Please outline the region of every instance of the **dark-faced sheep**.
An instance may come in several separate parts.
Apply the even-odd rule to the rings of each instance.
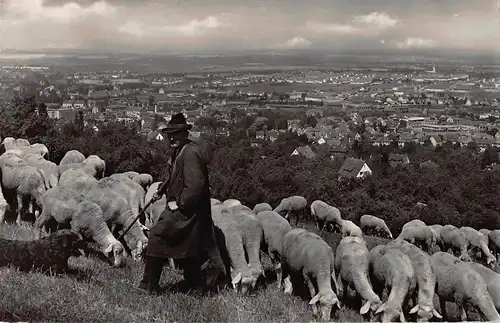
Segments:
[[[18,240],[0,239],[0,267],[12,265],[22,271],[28,271],[32,269],[47,270],[52,270],[53,272],[62,273],[68,271],[68,260],[70,256],[80,256],[79,249],[85,249],[85,243],[80,234],[66,229],[36,240]]]

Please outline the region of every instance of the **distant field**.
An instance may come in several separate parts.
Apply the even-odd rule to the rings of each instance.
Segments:
[[[129,261],[127,268],[115,269],[98,260],[80,257],[70,259],[70,265],[75,273],[58,277],[37,273],[23,273],[11,268],[0,268],[0,280],[2,284],[0,291],[0,321],[118,322],[149,322],[160,321],[203,322],[209,321],[226,322],[261,322],[265,321],[282,322],[299,321],[304,322],[313,321],[312,313],[306,301],[296,296],[286,296],[272,284],[262,288],[252,295],[246,296],[237,295],[233,290],[225,289],[215,296],[203,297],[197,293],[184,294],[171,291],[160,297],[146,296],[138,293],[132,288],[137,285],[142,273],[142,264]],[[32,239],[34,235],[30,226],[21,227],[6,225],[0,229],[0,236],[15,239]],[[357,310],[344,307],[333,316],[333,321],[348,322],[363,321]],[[161,284],[171,289],[182,277],[180,272],[165,268]],[[335,249],[340,238],[337,234],[324,233],[323,238]],[[370,248],[386,241],[378,238],[365,237]],[[269,268],[269,262],[264,258],[264,264]],[[311,232],[316,229],[310,227]]]

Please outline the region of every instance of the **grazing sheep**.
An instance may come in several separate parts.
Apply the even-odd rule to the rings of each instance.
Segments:
[[[466,264],[472,268],[481,275],[483,279],[487,285],[488,292],[493,300],[495,307],[500,312],[500,274],[499,274],[485,266],[478,263],[470,262]]]
[[[236,199],[228,199],[223,202],[224,206],[229,207],[235,206],[242,205],[240,201]]]
[[[428,226],[432,233],[436,244],[439,248],[441,250],[443,250],[444,247],[443,244],[441,237],[441,231],[443,228],[443,226],[438,224],[433,224],[435,225],[430,225]]]
[[[211,201],[211,205],[221,204],[223,203],[219,200],[214,198],[211,198],[210,201]],[[153,183],[150,187],[150,188],[155,184],[157,183]],[[159,182],[160,184],[162,183],[160,182]]]
[[[60,226],[69,226],[74,230],[81,233],[86,240],[92,240],[99,246],[102,253],[114,267],[120,267],[124,265],[124,259],[123,255],[124,251],[123,245],[113,236],[106,223],[101,208],[96,204],[89,200],[83,195],[66,187],[56,186],[45,193],[42,199],[42,213],[35,222],[35,228],[39,230],[53,218]]]
[[[417,219],[415,219],[408,222],[403,225],[402,230],[403,230],[410,227],[419,226],[427,226],[426,223],[421,220]]]
[[[488,246],[488,237],[484,235],[478,231],[470,227],[465,226],[458,229],[464,233],[469,243],[469,249],[476,258],[477,260],[481,259],[485,256],[487,265],[492,266],[496,263],[496,258],[491,252]],[[482,256],[477,256],[478,253]]]
[[[342,218],[341,217],[341,213],[339,209],[324,202],[320,200],[316,200],[311,203],[310,208],[312,217],[316,219],[317,228],[322,231],[325,226],[330,227],[336,231],[340,231]]]
[[[300,213],[304,212],[307,206],[307,201],[304,197],[300,196],[290,196],[292,197],[283,198],[280,203],[273,211],[277,213],[283,215],[286,211],[285,218],[290,222],[293,215],[296,219],[296,225],[299,223]]]
[[[488,244],[491,251],[495,254],[497,258],[500,256],[500,230],[496,229],[498,230],[492,230],[488,235]]]
[[[403,252],[397,248],[393,248],[381,245],[372,248],[369,253],[370,269],[370,276],[374,291],[379,295],[383,295],[384,288],[387,288],[390,292],[387,301],[380,306],[374,314],[382,313],[382,322],[390,322],[397,318],[402,322],[406,322],[402,307],[407,304],[416,287],[416,282],[414,269],[410,258]]]
[[[427,252],[431,249],[432,245],[435,243],[434,236],[431,230],[428,226],[424,224],[422,225],[414,221],[412,225],[403,226],[403,228],[400,234],[396,240],[404,240],[409,242],[419,247],[423,250]]]
[[[373,314],[382,304],[382,302],[377,294],[373,291],[369,277],[369,260],[368,256],[369,252],[365,242],[362,238],[354,236],[347,236],[342,239],[337,247],[335,254],[335,270],[338,274],[337,280],[338,288],[338,293],[344,303],[347,295],[347,287],[349,286],[356,291],[359,296],[365,303],[360,310],[361,316],[366,314],[371,310]]]
[[[277,276],[277,284],[279,290],[281,288],[282,278],[281,256],[284,236],[292,229],[288,221],[274,211],[261,211],[256,215],[262,225],[264,233],[264,239],[261,248],[263,252],[267,254],[270,258]]]
[[[436,292],[439,297],[441,310],[445,318],[449,319],[446,309],[446,302],[454,302],[459,308],[462,321],[468,321],[466,308],[472,307],[477,309],[480,315],[487,321],[500,321],[500,316],[496,309],[493,301],[488,292],[487,286],[484,280],[480,274],[469,266],[469,264],[462,261],[454,256],[444,252],[436,252],[431,257],[432,264],[437,277]]]
[[[388,243],[388,247],[394,247],[399,249],[409,257],[412,263],[414,269],[418,292],[415,304],[417,304],[410,310],[409,314],[419,313],[417,321],[427,322],[434,316],[442,320],[442,316],[434,309],[433,300],[435,292],[436,278],[429,255],[410,243],[403,240],[396,240]]]
[[[82,162],[85,166],[86,164],[94,166],[96,170],[96,178],[100,178],[99,179],[104,177],[106,168],[106,164],[104,160],[102,160],[99,156],[95,155],[90,155]]]
[[[260,213],[258,212],[267,211],[272,211],[272,206],[267,203],[259,203],[254,206],[253,211],[256,214]]]
[[[285,282],[285,293],[289,294],[292,293],[293,287],[290,281],[290,275],[302,277],[306,284],[309,290],[311,298],[309,302],[312,307],[315,316],[319,316],[318,307],[319,304],[321,318],[324,322],[330,320],[332,308],[335,304],[340,309],[339,301],[336,294],[332,288],[332,280],[336,292],[338,290],[337,285],[334,265],[335,259],[334,253],[331,247],[320,237],[316,234],[309,232],[304,229],[291,229],[285,236],[283,240],[283,251],[282,255],[283,267],[283,275]],[[316,281],[317,292],[313,282]]]
[[[384,238],[393,239],[392,233],[387,226],[384,220],[372,215],[363,215],[360,219],[360,227],[363,233],[381,237]]]
[[[0,267],[12,265],[22,271],[29,271],[33,269],[38,269],[43,271],[50,270],[58,273],[62,273],[68,271],[68,260],[70,256],[80,256],[79,249],[85,249],[85,245],[82,237],[79,233],[68,230],[62,230],[37,240],[12,240],[0,238]]]
[[[360,228],[350,220],[343,220],[342,218],[341,223],[341,233],[343,237],[346,236],[354,236],[363,237],[362,232]]]
[[[469,243],[466,237],[466,235],[453,225],[444,225],[440,232],[440,236],[443,246],[442,251],[447,252],[451,252],[451,254],[456,255],[460,260],[469,262],[471,259],[468,253],[468,247]]]
[[[242,205],[234,205],[236,206],[227,207],[228,212],[235,218],[242,234],[244,248],[247,255],[251,273],[256,281],[258,280],[260,276],[264,274],[260,258],[260,250],[261,242],[264,241],[264,233],[262,224],[250,208]]]
[[[56,186],[59,180],[59,166],[53,162],[45,160],[41,155],[33,154],[27,154],[24,158],[27,164],[38,169],[42,174],[44,178],[46,188],[49,189]]]
[[[142,173],[133,177],[132,180],[139,184],[140,185],[145,189],[143,190],[147,190],[149,187],[154,181],[152,175],[146,173]]]
[[[224,244],[222,247],[222,251],[223,259],[227,269],[230,273],[231,277],[231,283],[234,289],[238,290],[239,286],[242,293],[246,293],[255,287],[257,282],[252,273],[245,257],[245,252],[243,242],[242,233],[235,217],[232,216],[223,204],[218,204],[216,205],[212,205],[211,209],[213,221],[215,226],[223,235]]]
[[[76,150],[69,150],[71,151],[67,151],[59,163],[59,165],[71,164],[76,163],[81,163],[85,160],[85,156],[80,152]]]

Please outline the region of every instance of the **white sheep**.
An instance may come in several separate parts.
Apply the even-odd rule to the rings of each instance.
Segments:
[[[478,231],[486,236],[488,236],[491,231],[491,230],[483,228],[484,229],[481,229]]]
[[[468,247],[469,243],[466,237],[466,235],[453,225],[444,225],[440,232],[440,237],[443,245],[441,250],[458,256],[460,260],[467,261],[472,261],[468,253]]]
[[[310,204],[311,215],[315,218],[318,230],[323,230],[326,225],[327,229],[330,225],[334,229],[340,230],[341,226],[341,213],[339,209],[324,202],[320,200],[315,200]]]
[[[256,214],[260,213],[258,212],[267,211],[272,211],[272,206],[270,204],[266,203],[259,203],[254,206],[253,211]]]
[[[226,207],[229,207],[233,206],[242,205],[240,201],[236,199],[226,199],[223,203]]]
[[[407,223],[403,228],[400,234],[395,240],[404,240],[409,242],[418,246],[423,250],[428,252],[432,246],[435,242],[433,233],[429,227],[419,220]]]
[[[496,229],[489,232],[487,238],[488,236],[488,244],[491,251],[491,252],[495,254],[497,258],[499,257],[500,253],[500,230]]]
[[[285,214],[285,219],[291,222],[291,218],[295,216],[296,220],[295,226],[298,224],[300,218],[300,214],[303,213],[307,206],[307,201],[304,197],[300,196],[290,196],[282,199],[280,203],[273,211],[278,213],[282,215]]]
[[[340,308],[339,301],[336,294],[332,288],[332,280],[336,292],[337,286],[334,264],[334,253],[332,249],[322,238],[315,234],[304,229],[291,229],[285,236],[283,242],[283,252],[282,256],[283,274],[285,285],[285,294],[291,294],[293,289],[291,284],[290,275],[301,276],[305,282],[309,290],[311,298],[309,303],[312,307],[315,316],[319,316],[318,305],[318,301],[321,314],[321,319],[325,321],[329,320],[331,316],[331,312],[334,305]],[[317,291],[312,280],[316,281]]]
[[[458,229],[464,233],[469,243],[469,251],[471,251],[473,255],[480,254],[484,255],[486,258],[486,265],[493,266],[496,262],[496,258],[491,252],[488,246],[488,237],[487,237],[478,231],[470,227],[465,226]],[[483,257],[475,257],[479,259]]]
[[[243,205],[235,205],[227,208],[230,214],[234,217],[237,222],[241,232],[245,251],[247,255],[251,272],[256,282],[260,276],[264,274],[260,258],[260,249],[261,243],[264,239],[264,231],[261,223],[251,209]]]
[[[270,258],[277,276],[277,286],[280,290],[282,281],[282,269],[281,264],[283,240],[285,236],[292,228],[288,221],[274,211],[262,211],[256,214],[262,225],[264,233],[264,240],[261,247],[262,251],[266,253]]]
[[[443,225],[435,224],[434,225],[430,225],[428,226],[432,233],[436,244],[439,248],[441,251],[443,248],[443,243],[441,237],[441,230],[443,229]]]
[[[409,314],[418,313],[418,321],[427,321],[434,316],[442,320],[442,317],[435,309],[433,305],[433,300],[435,292],[436,278],[429,255],[414,245],[403,240],[395,240],[388,243],[387,247],[395,247],[399,249],[409,257],[412,263],[414,269],[418,292],[416,299],[415,306],[410,310]]]
[[[488,292],[487,286],[484,280],[480,274],[465,263],[449,253],[441,252],[436,252],[431,257],[432,264],[437,278],[436,292],[439,297],[441,310],[445,318],[449,319],[446,310],[446,301],[453,302],[459,307],[462,321],[466,321],[469,319],[465,307],[471,307],[476,308],[482,317],[488,321],[500,321],[500,316],[496,309],[492,299]]]
[[[361,229],[355,224],[351,221],[342,219],[341,222],[341,233],[343,237],[346,236],[355,236],[362,237],[363,235]]]
[[[354,236],[347,236],[342,239],[337,247],[335,254],[335,270],[338,274],[337,280],[338,288],[338,293],[344,303],[347,295],[347,287],[354,289],[359,296],[365,303],[360,310],[361,315],[367,314],[370,310],[374,313],[383,304],[379,296],[373,291],[369,277],[369,251],[363,238]]]
[[[472,262],[465,263],[472,268],[481,275],[483,279],[487,285],[488,292],[493,300],[495,307],[500,312],[500,274],[499,274],[485,266],[481,264]]]
[[[385,221],[375,216],[366,214],[366,215],[361,216],[360,221],[360,227],[362,231],[366,234],[368,234],[385,238],[393,239],[393,236],[390,230],[386,224]]]
[[[245,252],[243,242],[242,233],[235,217],[231,216],[231,215],[225,206],[221,202],[221,204],[212,205],[211,210],[213,221],[215,226],[223,236],[224,244],[222,249],[223,258],[226,266],[229,270],[231,277],[231,282],[234,289],[237,290],[240,286],[242,293],[246,293],[255,287],[257,281],[253,276],[249,266],[245,257]]]
[[[399,249],[380,245],[373,248],[369,251],[370,269],[370,276],[374,291],[379,295],[383,295],[383,291],[386,287],[390,292],[387,301],[380,306],[374,314],[382,313],[382,322],[389,322],[399,317],[401,322],[406,322],[402,307],[407,303],[409,298],[413,293],[416,287],[416,282],[414,269],[411,261],[409,257]]]

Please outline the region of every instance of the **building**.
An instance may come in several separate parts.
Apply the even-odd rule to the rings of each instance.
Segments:
[[[363,178],[372,174],[371,170],[368,166],[363,160],[350,157],[345,160],[343,164],[337,173],[339,175],[337,180],[346,179],[359,179]]]
[[[316,157],[316,155],[313,151],[310,146],[302,146],[297,148],[292,152],[291,156],[301,156],[305,157],[309,159]]]
[[[403,154],[391,153],[389,155],[389,165],[394,168],[399,166],[401,167],[405,167],[409,165],[411,163],[407,154]]]

